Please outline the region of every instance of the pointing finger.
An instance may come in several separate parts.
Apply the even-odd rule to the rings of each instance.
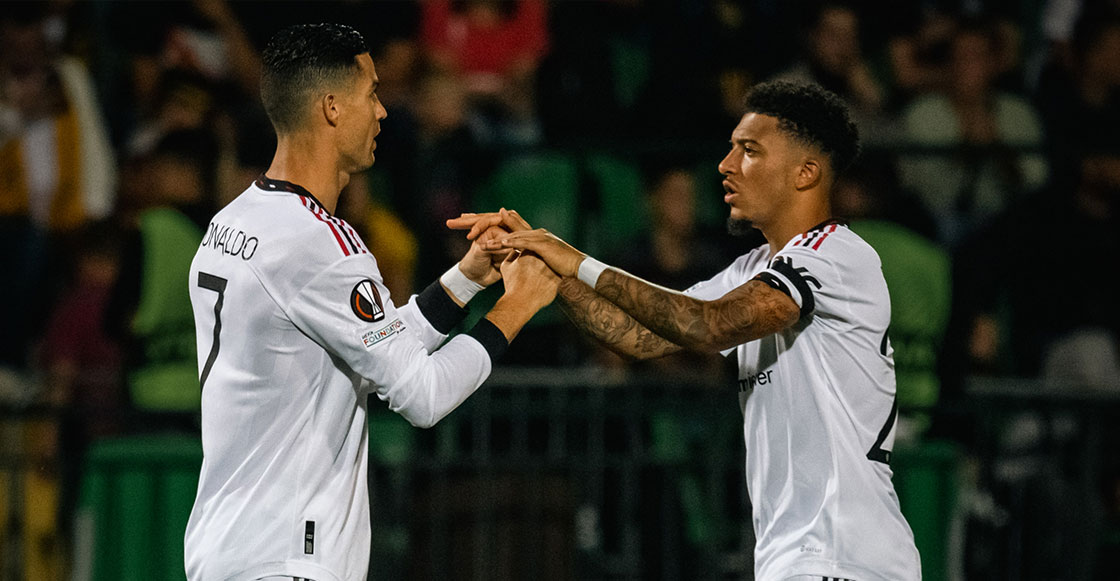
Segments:
[[[449,228],[456,229],[463,229],[472,225],[481,217],[479,214],[471,213],[462,213],[459,217],[447,219],[445,223]]]
[[[475,240],[485,231],[494,226],[501,224],[501,217],[494,214],[488,214],[475,221],[467,235],[467,240]]]

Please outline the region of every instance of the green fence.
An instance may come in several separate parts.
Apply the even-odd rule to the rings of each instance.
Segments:
[[[655,380],[611,382],[598,375],[524,370],[500,373],[463,406],[431,430],[416,430],[374,403],[370,421],[370,483],[373,524],[371,579],[427,578],[502,579],[751,578],[753,537],[742,473],[741,418],[734,389],[692,382]],[[84,540],[76,564],[96,580],[183,579],[182,536],[193,499],[201,457],[200,443],[191,437],[147,436],[102,441],[90,452],[82,490],[81,517]],[[928,444],[915,449],[897,448],[894,457],[896,489],[920,547],[926,580],[945,579],[949,519],[953,512],[958,451],[948,444]]]

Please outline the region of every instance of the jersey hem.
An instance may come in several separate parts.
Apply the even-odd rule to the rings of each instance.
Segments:
[[[273,576],[288,576],[312,579],[316,581],[342,581],[340,577],[328,570],[318,565],[303,561],[283,561],[261,564],[242,571],[230,577],[225,581],[255,581],[264,577]]]
[[[849,563],[844,563],[822,559],[805,559],[796,562],[775,575],[759,575],[758,579],[762,580],[766,579],[783,580],[793,576],[804,575],[826,577],[837,577],[862,581],[916,581],[921,579],[920,572],[917,577],[908,578],[896,578],[886,577],[881,573],[867,569],[861,566]]]

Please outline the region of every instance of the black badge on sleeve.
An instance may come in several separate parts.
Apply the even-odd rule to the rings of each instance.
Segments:
[[[369,279],[365,279],[357,284],[353,289],[349,300],[351,309],[360,320],[367,322],[379,321],[385,317],[382,300],[373,282]]]

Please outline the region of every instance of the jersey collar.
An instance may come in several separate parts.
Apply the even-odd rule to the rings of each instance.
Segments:
[[[805,233],[811,232],[815,230],[819,230],[831,225],[848,226],[848,221],[844,219],[835,217],[827,220],[808,229]]]
[[[294,183],[282,180],[270,179],[263,172],[254,182],[256,186],[264,190],[286,192],[309,198],[322,209],[326,212],[325,206],[309,191],[304,187]],[[331,212],[327,212],[329,216]]]

